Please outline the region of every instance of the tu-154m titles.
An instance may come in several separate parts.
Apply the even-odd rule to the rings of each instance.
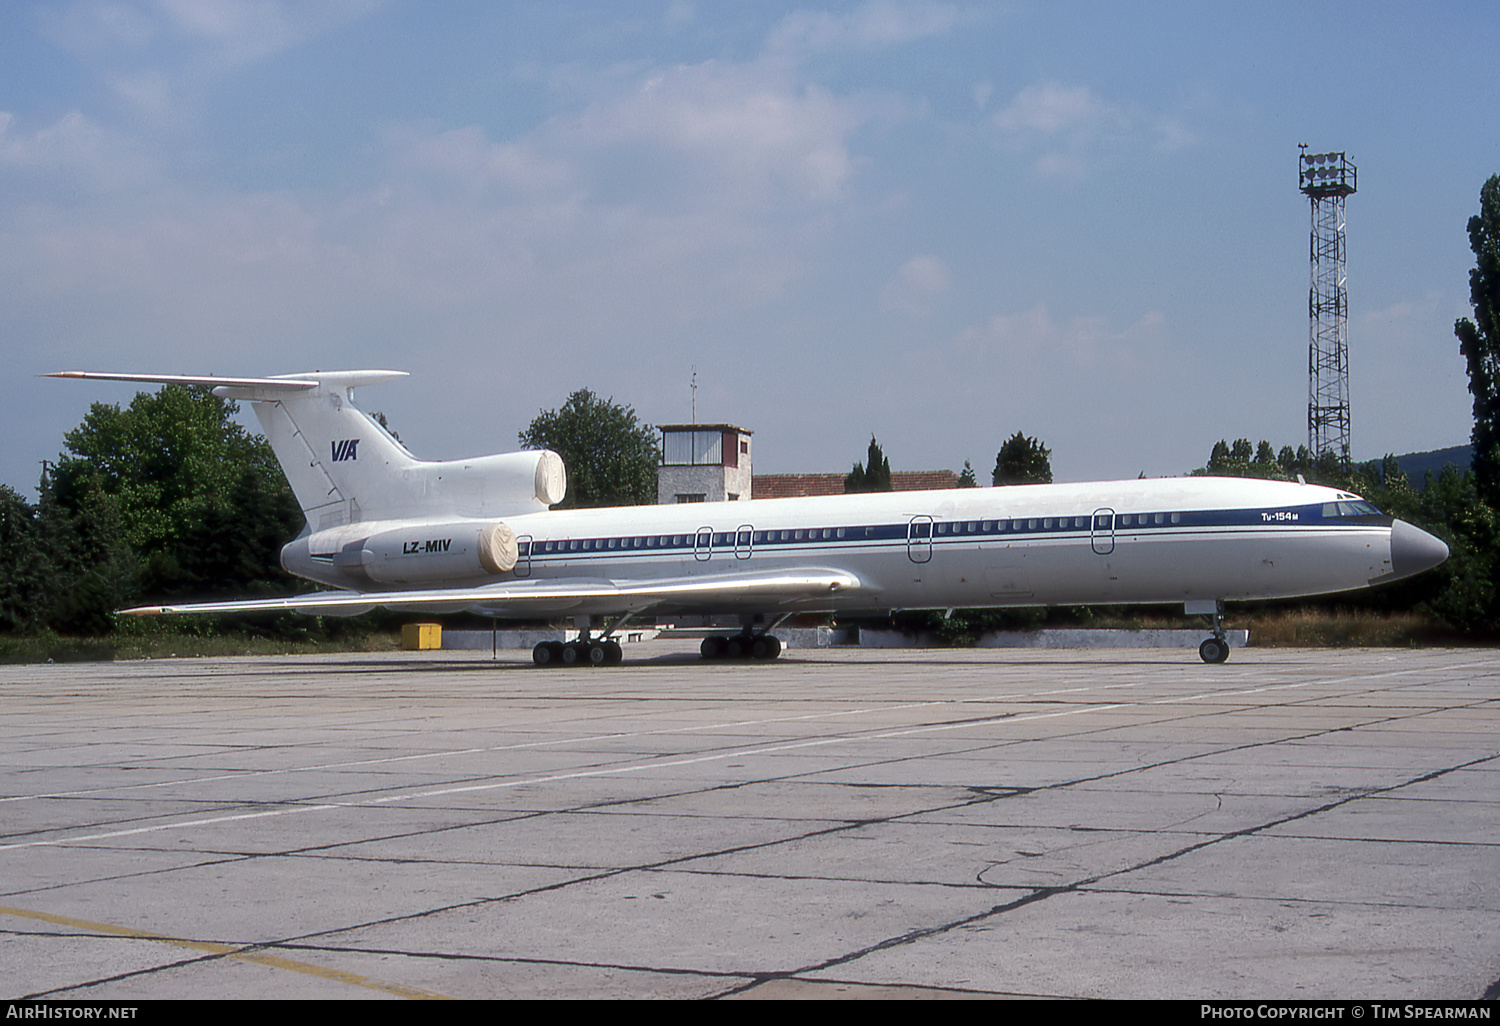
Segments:
[[[341,589],[276,599],[141,607],[125,611],[140,614],[282,611],[350,615],[377,607],[428,612],[470,610],[501,618],[575,617],[583,629],[580,642],[537,645],[536,663],[618,663],[621,649],[612,636],[627,620],[689,614],[737,614],[744,631],[706,638],[702,654],[776,658],[782,647],[770,630],[794,613],[884,614],[896,610],[1075,604],[1175,604],[1212,618],[1212,633],[1199,649],[1204,660],[1221,663],[1229,654],[1219,616],[1224,601],[1289,598],[1352,590],[1421,572],[1442,562],[1449,552],[1441,541],[1346,492],[1310,484],[1205,477],[871,494],[661,506],[550,510],[565,495],[564,463],[550,451],[528,451],[443,462],[419,461],[354,402],[354,389],[404,376],[404,372],[367,370],[249,378],[62,372],[50,376],[208,386],[220,397],[251,402],[307,519],[304,531],[282,550],[282,565],[293,574]]]

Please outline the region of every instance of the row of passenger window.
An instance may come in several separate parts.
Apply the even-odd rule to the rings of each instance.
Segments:
[[[940,536],[944,535],[985,534],[1045,530],[1080,530],[1089,528],[1090,516],[1053,518],[1034,518],[990,521],[938,522],[935,526],[935,533]],[[1124,514],[1114,516],[1115,527],[1137,527],[1160,526],[1182,523],[1182,513]],[[1093,517],[1095,530],[1110,530],[1111,516],[1107,514]]]
[[[1092,519],[1095,530],[1110,530],[1111,516],[1103,515],[1095,517],[1083,516],[941,522],[918,521],[913,524],[768,531],[709,532],[600,539],[578,539],[562,541],[538,541],[520,546],[523,557],[556,553],[664,549],[722,549],[770,544],[829,541],[870,540],[915,537],[1004,534],[1062,530],[1087,530]],[[1180,524],[1182,513],[1156,513],[1152,514],[1122,514],[1114,517],[1116,527],[1147,527]]]
[[[842,540],[849,538],[875,538],[880,528],[867,527],[863,528],[812,529],[777,531],[701,532],[694,534],[661,535],[620,538],[535,542],[530,545],[522,544],[522,554],[544,554],[558,552],[690,548],[723,548],[790,541]]]
[[[529,547],[523,543],[521,547],[522,554],[541,554],[566,552],[671,548],[692,548],[695,544],[695,535],[657,536],[536,542]],[[701,544],[708,545],[707,538]]]

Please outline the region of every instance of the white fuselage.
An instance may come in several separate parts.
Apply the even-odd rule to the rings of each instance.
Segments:
[[[511,589],[522,582],[646,580],[813,568],[843,571],[858,579],[858,588],[781,603],[778,611],[821,610],[848,612],[1100,603],[1185,603],[1306,596],[1360,588],[1394,576],[1391,518],[1351,511],[1351,494],[1320,486],[1246,479],[1190,478],[866,494],[826,497],[534,512],[504,518],[517,538],[519,557],[511,570],[495,575],[477,564],[472,550],[484,521],[449,517],[352,523],[305,535],[285,548],[282,562],[292,573],[355,591],[501,586]],[[647,607],[663,612],[745,612],[745,603],[728,595],[631,605],[612,598],[559,603],[558,612],[611,614]],[[535,615],[539,606],[531,601],[522,609],[480,601],[468,606],[501,615]]]
[[[552,511],[564,494],[564,466],[555,452],[532,451],[450,461],[420,461],[354,402],[355,389],[405,376],[401,371],[352,370],[247,378],[70,371],[56,377],[201,385],[219,396],[252,403],[308,522],[304,533],[281,551],[286,570],[342,590],[269,598],[135,607],[130,614],[301,612],[348,616],[374,608],[437,612],[468,609],[510,618],[619,617],[626,615],[737,614],[748,625],[800,611],[863,612],[1031,605],[1183,603],[1184,612],[1218,616],[1223,601],[1284,598],[1345,591],[1421,572],[1448,558],[1441,540],[1381,513],[1354,494],[1298,483],[1204,477]],[[581,649],[541,645],[534,655],[540,665],[580,656]],[[1217,627],[1203,658],[1220,662],[1228,654]],[[613,659],[608,647],[592,644],[590,661]],[[758,637],[772,658],[780,646]]]

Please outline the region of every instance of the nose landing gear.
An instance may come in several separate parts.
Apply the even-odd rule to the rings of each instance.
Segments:
[[[1217,636],[1206,639],[1199,647],[1200,656],[1204,662],[1211,664],[1219,664],[1225,662],[1229,656],[1230,646],[1224,638]]]
[[[1184,610],[1187,615],[1203,615],[1208,619],[1212,633],[1211,637],[1202,642],[1199,649],[1200,656],[1205,663],[1220,664],[1228,660],[1230,648],[1223,625],[1223,616],[1222,603],[1216,600],[1189,601],[1184,604]]]

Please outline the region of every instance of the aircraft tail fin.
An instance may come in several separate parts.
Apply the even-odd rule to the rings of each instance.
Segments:
[[[419,460],[354,402],[354,389],[407,376],[405,371],[355,370],[250,378],[205,376],[59,372],[45,376],[198,385],[209,387],[220,397],[250,402],[313,532],[363,520],[447,515],[482,517],[537,511],[563,499],[565,475],[560,457],[547,451],[509,453],[466,460],[433,462]]]

